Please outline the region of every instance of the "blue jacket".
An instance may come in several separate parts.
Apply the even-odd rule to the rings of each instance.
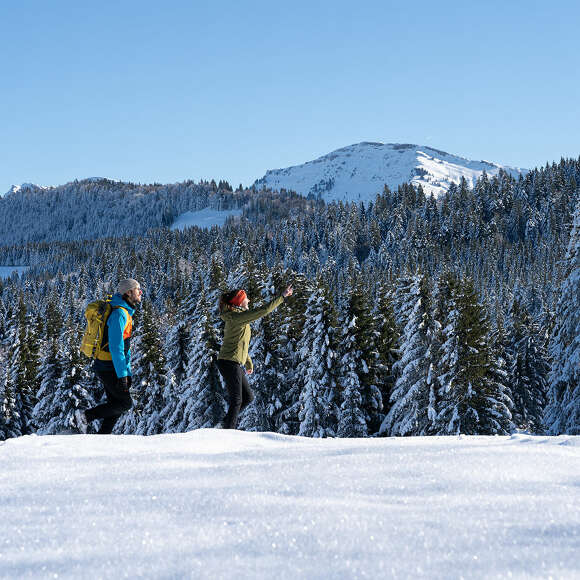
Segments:
[[[94,371],[110,371],[114,370],[118,378],[128,376],[132,376],[131,367],[131,356],[130,343],[132,327],[132,317],[135,311],[122,297],[119,293],[113,295],[111,302],[113,309],[107,320],[103,341],[104,350],[110,352],[112,360],[101,360],[97,358],[94,363]],[[108,342],[108,347],[104,347]]]

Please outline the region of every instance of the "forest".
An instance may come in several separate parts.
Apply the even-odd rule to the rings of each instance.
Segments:
[[[0,265],[27,265],[27,273],[0,281],[0,438],[73,432],[73,412],[96,403],[103,393],[79,347],[85,325],[84,310],[88,302],[111,294],[118,280],[129,276],[140,281],[146,295],[136,315],[133,347],[133,408],[116,424],[115,432],[147,435],[219,426],[227,404],[216,364],[223,324],[216,309],[220,294],[231,288],[244,288],[255,307],[270,300],[291,283],[295,294],[271,315],[253,324],[250,354],[256,368],[251,382],[256,398],[241,416],[241,429],[320,437],[349,437],[529,433],[580,434],[580,160],[564,159],[515,179],[505,173],[490,179],[484,174],[472,188],[463,180],[438,200],[409,184],[380,192],[373,204],[325,203],[319,198],[304,198],[292,192],[233,188],[226,182],[138,185],[105,180],[76,182],[58,188],[22,190],[0,198]],[[206,207],[243,209],[243,215],[220,228],[173,231],[168,228],[178,214]]]

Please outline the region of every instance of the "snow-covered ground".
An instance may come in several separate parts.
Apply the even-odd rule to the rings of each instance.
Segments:
[[[26,271],[28,267],[26,266],[0,266],[0,279],[9,278],[15,271],[20,275]]]
[[[451,183],[460,183],[461,177],[465,178],[471,188],[484,170],[490,178],[502,169],[516,177],[527,170],[500,165],[486,161],[474,161],[425,146],[406,144],[390,144],[363,142],[339,149],[312,161],[296,166],[268,171],[264,177],[256,181],[256,186],[278,190],[282,188],[295,191],[303,195],[318,194],[327,202],[338,200],[362,202],[374,201],[377,194],[382,192],[385,183],[394,191],[401,183],[412,182],[415,186],[422,185],[426,193],[438,197],[448,189]]]
[[[209,229],[214,225],[222,227],[228,217],[238,217],[242,215],[242,210],[226,210],[222,211],[209,208],[193,212],[187,212],[177,217],[170,229],[173,230],[180,230],[194,226]]]
[[[27,436],[0,443],[0,578],[185,578],[206,579],[463,578],[580,578],[580,437],[469,437],[318,440],[278,435],[201,429],[187,434],[151,436]]]

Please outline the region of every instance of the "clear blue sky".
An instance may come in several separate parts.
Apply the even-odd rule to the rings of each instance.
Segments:
[[[0,194],[23,181],[55,186],[77,178],[100,176],[142,182],[213,178],[248,185],[271,169],[302,163],[360,140],[425,144],[467,157],[526,167],[580,155],[580,4],[574,0],[530,1],[353,1],[231,2],[102,0],[98,2],[23,0],[3,2],[0,11],[2,37],[0,87]]]

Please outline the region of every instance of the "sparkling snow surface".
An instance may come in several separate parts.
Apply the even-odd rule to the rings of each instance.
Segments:
[[[209,229],[215,225],[220,227],[224,225],[227,218],[241,216],[242,210],[228,210],[222,211],[205,208],[205,209],[193,212],[187,212],[177,217],[170,229],[173,230],[181,230],[189,227],[196,226],[202,228]]]
[[[264,177],[256,182],[257,186],[263,186],[276,190],[283,188],[305,195],[319,193],[325,201],[343,200],[348,201],[374,201],[377,194],[382,192],[384,184],[395,190],[400,183],[411,182],[417,186],[422,185],[426,193],[438,197],[447,190],[452,182],[458,183],[464,176],[471,188],[485,170],[489,177],[497,174],[501,168],[516,176],[527,171],[483,161],[473,161],[424,146],[414,145],[371,143],[364,142],[340,149],[302,165],[268,171]]]
[[[270,434],[201,429],[187,434],[154,436],[26,436],[0,444],[0,578],[205,578],[209,579],[450,578],[580,578],[580,437],[463,437],[318,440]]]

